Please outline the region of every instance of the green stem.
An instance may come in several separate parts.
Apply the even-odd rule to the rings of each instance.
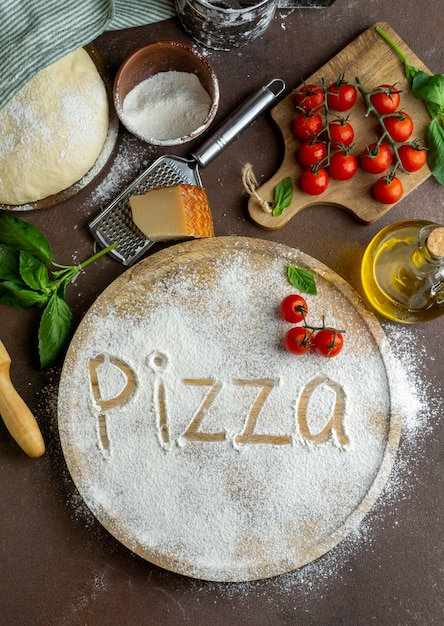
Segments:
[[[383,29],[378,26],[376,28],[376,32],[392,47],[401,59],[402,60],[404,64],[409,65],[407,58],[398,46]]]

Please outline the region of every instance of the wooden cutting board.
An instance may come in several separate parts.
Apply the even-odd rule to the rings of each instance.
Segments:
[[[271,115],[283,137],[284,147],[284,158],[277,172],[264,184],[257,189],[258,196],[272,203],[276,185],[289,175],[293,181],[294,193],[292,204],[279,216],[275,217],[263,210],[253,195],[249,197],[248,209],[251,219],[259,226],[271,231],[281,228],[294,216],[308,206],[323,204],[341,207],[350,212],[361,222],[371,223],[391,209],[394,205],[384,205],[374,200],[371,191],[372,185],[379,176],[369,174],[360,168],[354,178],[349,181],[336,181],[331,178],[327,190],[319,196],[311,196],[302,192],[298,186],[299,177],[303,171],[296,158],[296,152],[301,142],[291,132],[291,123],[295,116],[293,97],[300,85],[271,110]],[[430,73],[428,69],[387,24],[381,22],[368,29],[310,77],[304,83],[320,83],[323,77],[328,85],[336,80],[343,71],[346,79],[353,80],[358,76],[368,92],[382,84],[396,84],[402,90],[401,105],[412,117],[414,122],[414,137],[425,143],[426,133],[430,118],[423,102],[412,96],[402,62],[392,48],[375,30],[375,26],[381,26],[406,55],[410,64]],[[376,119],[366,118],[363,98],[359,95],[358,102],[350,112],[349,119],[355,132],[353,153],[357,156],[375,139],[377,128]],[[404,197],[416,188],[432,174],[425,165],[420,171],[409,175],[400,173],[404,189]],[[255,172],[256,178],[259,179],[259,172]]]
[[[323,555],[345,537],[359,524],[383,489],[390,472],[399,442],[401,422],[388,344],[381,327],[349,285],[320,262],[290,247],[256,239],[226,237],[180,243],[148,257],[118,278],[100,296],[80,324],[66,357],[59,389],[59,429],[64,456],[73,479],[86,504],[108,531],[135,553],[153,563],[180,574],[209,580],[236,581],[259,579],[293,570]],[[312,353],[297,357],[284,350],[283,337],[290,326],[279,316],[279,303],[292,289],[285,272],[289,263],[314,273],[319,295],[307,297],[309,321],[317,325],[325,313],[328,323],[346,330],[344,350],[331,360]]]

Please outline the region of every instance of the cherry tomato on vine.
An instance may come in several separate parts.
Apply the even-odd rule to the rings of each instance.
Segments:
[[[305,299],[298,294],[290,294],[281,301],[280,310],[283,319],[291,323],[297,323],[303,321],[308,312],[308,307]]]
[[[426,162],[427,158],[427,153],[425,149],[421,148],[413,142],[412,144],[403,144],[398,149],[398,154],[402,164],[402,167],[408,172],[415,172],[422,168]]]
[[[315,350],[317,353],[325,357],[334,357],[342,350],[343,344],[343,335],[338,330],[331,328],[327,328],[319,330],[315,333],[313,341]]]
[[[322,118],[319,114],[315,114],[299,113],[292,122],[292,129],[295,136],[302,140],[313,138],[321,132],[324,126]]]
[[[337,148],[346,147],[350,146],[353,141],[354,137],[354,130],[352,126],[348,121],[339,118],[332,120],[329,124],[329,130],[330,136],[332,143],[332,148]]]
[[[358,162],[356,158],[353,154],[341,151],[337,151],[331,156],[329,165],[328,166],[328,171],[331,177],[339,181],[349,180],[355,175],[358,169]]]
[[[327,157],[327,147],[325,143],[319,140],[307,140],[301,144],[297,152],[298,159],[301,165],[305,167],[312,167]]]
[[[302,174],[299,181],[302,191],[311,195],[318,195],[322,193],[327,189],[329,182],[329,177],[326,169],[322,168],[317,169],[315,168],[307,168]]]
[[[295,93],[294,98],[295,106],[301,108],[307,112],[313,112],[320,108],[323,104],[324,98],[324,94],[322,88],[315,84],[307,84]]]
[[[294,326],[285,334],[284,342],[286,349],[293,354],[303,354],[308,352],[313,347],[312,338],[312,330],[303,326]]]
[[[409,114],[403,111],[397,111],[394,115],[390,115],[384,118],[384,123],[387,131],[391,137],[396,142],[405,142],[412,136],[414,124]]]
[[[394,113],[398,109],[400,102],[400,92],[393,86],[387,84],[383,84],[378,87],[373,94],[370,95],[370,100],[372,104],[379,113],[382,114]],[[377,91],[382,90],[384,91]]]
[[[392,162],[392,154],[390,148],[384,143],[377,144],[373,143],[368,146],[360,157],[361,166],[368,172],[373,174],[377,174],[385,172]]]
[[[373,194],[375,199],[382,204],[392,204],[400,200],[403,194],[403,187],[399,178],[395,176],[391,179],[384,177],[377,180],[373,187]]]
[[[351,109],[355,103],[357,98],[357,90],[355,86],[346,83],[342,81],[337,81],[329,86],[327,90],[327,102],[330,109],[341,112]]]

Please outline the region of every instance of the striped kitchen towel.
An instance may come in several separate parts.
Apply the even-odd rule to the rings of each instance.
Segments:
[[[107,30],[116,30],[156,22],[172,17],[175,13],[174,0],[0,0],[0,50],[2,62],[0,64],[0,108],[6,105],[13,95],[31,79],[34,75],[66,54],[89,43]]]

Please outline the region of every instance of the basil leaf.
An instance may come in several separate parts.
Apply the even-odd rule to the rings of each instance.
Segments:
[[[444,129],[438,122],[437,118],[434,118],[429,125],[427,133],[427,140],[428,148],[427,159],[429,167],[433,175],[441,185],[444,185]]]
[[[20,274],[25,283],[32,289],[39,291],[44,291],[48,290],[50,283],[47,269],[45,264],[28,251],[22,250],[20,253],[20,257],[19,266]]]
[[[316,281],[314,276],[310,271],[306,270],[291,265],[287,267],[287,276],[290,283],[295,287],[301,291],[307,293],[311,295],[317,295],[317,290]]]
[[[74,320],[71,310],[64,299],[60,298],[57,294],[53,294],[43,312],[39,327],[38,336],[40,363],[42,369],[49,366],[59,357],[70,338],[73,330]]]
[[[17,250],[27,250],[42,261],[47,264],[51,263],[51,255],[49,243],[43,234],[35,227],[31,224],[19,219],[5,213],[0,213],[0,242],[9,246]]]
[[[276,216],[280,216],[283,212],[290,204],[292,200],[293,196],[293,186],[292,181],[290,177],[286,177],[275,187],[274,196],[274,203],[275,205],[271,215]]]
[[[48,302],[48,295],[42,294],[29,289],[12,281],[4,281],[0,283],[0,304],[17,308],[26,309],[35,306],[42,307]]]
[[[18,252],[6,245],[0,244],[0,279],[19,283],[23,283],[22,279],[19,272],[19,261],[18,263],[19,256]]]
[[[444,106],[444,75],[439,74],[435,75],[429,75],[422,72],[415,76],[412,87],[412,93],[415,97],[424,101],[428,104],[434,104],[441,108]]]

